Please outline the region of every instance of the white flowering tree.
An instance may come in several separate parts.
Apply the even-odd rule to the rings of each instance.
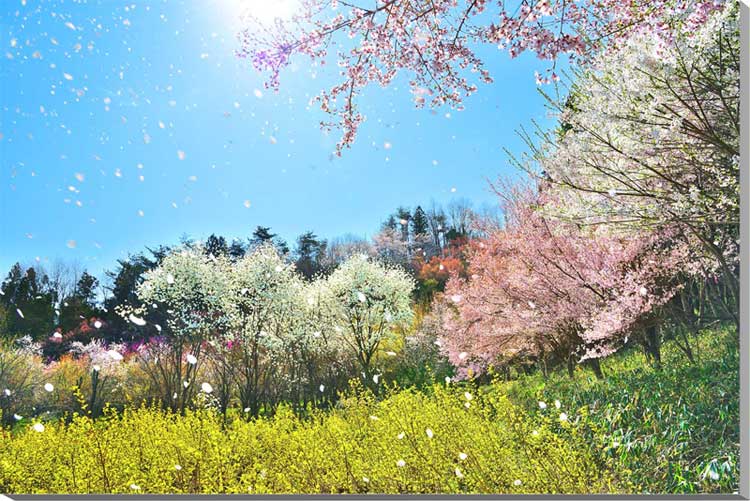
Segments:
[[[347,260],[326,279],[321,292],[324,296],[323,303],[329,310],[334,330],[333,334],[341,344],[357,362],[367,386],[377,388],[373,364],[376,355],[384,340],[393,335],[395,329],[409,324],[413,317],[410,295],[415,285],[413,279],[402,269],[382,264],[371,260],[365,256],[358,255]]]
[[[278,396],[283,386],[295,377],[294,370],[289,364],[290,358],[300,346],[299,339],[305,332],[299,327],[303,319],[303,282],[292,264],[286,263],[273,246],[263,245],[237,261],[231,269],[231,294],[233,306],[233,335],[229,342],[235,343],[240,353],[240,359],[235,372],[236,384],[241,405],[248,414],[257,415],[264,403],[271,404]]]
[[[222,257],[207,256],[199,246],[174,252],[166,256],[157,268],[146,273],[143,282],[137,287],[137,293],[144,306],[128,315],[129,320],[142,325],[151,310],[166,314],[167,326],[154,326],[161,334],[139,350],[140,359],[154,384],[161,394],[162,404],[174,410],[184,410],[196,391],[195,378],[198,372],[202,349],[205,341],[222,335],[231,319],[231,289],[229,276],[230,262]]]
[[[309,402],[318,407],[329,407],[337,400],[339,391],[344,390],[348,381],[356,372],[356,365],[348,354],[346,346],[338,333],[341,329],[336,324],[335,311],[325,278],[320,278],[305,285],[304,294],[304,320],[301,326],[305,331],[300,338],[303,348],[300,352],[306,383],[302,399],[305,404]]]
[[[584,224],[611,224],[661,231],[666,227],[677,228],[696,251],[714,262],[706,274],[712,279],[719,276],[729,292],[727,312],[736,317],[738,286],[739,169],[739,39],[737,4],[726,8],[712,13],[699,30],[681,35],[677,43],[665,46],[658,38],[644,34],[631,36],[619,50],[603,53],[593,66],[580,73],[567,98],[558,104],[561,126],[557,134],[545,134],[546,141],[535,149],[541,179],[557,188],[564,201],[556,205],[557,214]]]

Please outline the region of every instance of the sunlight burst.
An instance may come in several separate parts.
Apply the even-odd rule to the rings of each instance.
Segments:
[[[292,18],[299,7],[298,0],[216,0],[217,9],[224,15],[228,17],[231,24],[237,23],[243,18],[254,18],[263,24],[272,24],[277,20],[288,20]]]

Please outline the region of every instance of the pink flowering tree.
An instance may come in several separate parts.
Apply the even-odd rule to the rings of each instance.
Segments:
[[[251,61],[254,67],[269,74],[267,87],[275,89],[280,85],[282,71],[298,56],[306,56],[321,66],[333,59],[341,77],[337,84],[320,92],[314,101],[333,118],[321,124],[324,128],[342,128],[342,136],[337,146],[337,153],[350,146],[364,117],[357,107],[358,97],[370,83],[386,87],[400,74],[407,76],[416,107],[447,105],[460,110],[465,98],[477,90],[477,84],[493,82],[475,48],[482,44],[490,44],[506,50],[514,57],[529,50],[550,63],[546,74],[536,76],[539,83],[557,79],[554,61],[563,56],[585,64],[605,49],[615,51],[633,34],[644,34],[657,40],[664,46],[672,45],[678,33],[691,32],[705,22],[710,13],[722,7],[723,2],[715,0],[624,2],[617,0],[522,0],[518,2],[475,0],[379,0],[375,2],[331,0],[299,0],[297,12],[291,17],[264,24],[247,12],[245,27],[239,35],[240,45],[238,55]]]
[[[474,242],[470,251],[468,279],[452,278],[447,285],[445,298],[454,306],[455,315],[446,315],[441,342],[450,359],[463,375],[471,375],[504,360],[529,358],[540,362],[544,371],[548,362],[565,362],[572,373],[576,361],[587,361],[600,376],[598,359],[614,352],[626,343],[630,334],[640,336],[659,320],[658,309],[672,299],[681,286],[680,277],[688,257],[686,247],[668,233],[619,234],[604,227],[584,228],[547,217],[541,207],[555,201],[547,195],[523,188],[506,188],[504,205],[507,220],[504,228],[486,229],[487,237]]]

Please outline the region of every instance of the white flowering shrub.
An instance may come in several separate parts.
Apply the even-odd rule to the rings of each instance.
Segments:
[[[410,295],[415,286],[413,279],[402,269],[385,265],[371,260],[365,256],[358,255],[351,258],[344,263],[329,276],[321,286],[322,301],[330,316],[334,331],[334,337],[356,362],[367,385],[377,389],[373,364],[376,354],[385,340],[393,336],[397,329],[407,326],[413,318]]]
[[[230,262],[225,258],[206,255],[201,247],[182,249],[166,256],[157,268],[145,273],[143,282],[137,288],[138,296],[144,305],[141,310],[133,310],[127,317],[137,325],[143,325],[150,311],[157,311],[166,316],[167,324],[152,326],[160,335],[138,350],[140,363],[159,391],[162,404],[169,408],[184,410],[196,393],[196,378],[201,362],[201,351],[206,341],[223,335],[232,320],[232,288],[229,276]]]
[[[236,262],[228,274],[231,285],[231,310],[232,328],[226,340],[239,350],[239,362],[235,368],[235,379],[242,408],[252,415],[257,415],[262,404],[277,400],[295,377],[293,368],[288,367],[284,370],[285,364],[294,364],[296,351],[302,348],[300,341],[306,331],[300,327],[303,320],[303,282],[292,265],[284,261],[273,246],[268,245],[259,247]]]

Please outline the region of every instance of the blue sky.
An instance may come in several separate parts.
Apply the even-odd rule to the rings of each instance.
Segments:
[[[283,74],[280,93],[263,90],[264,77],[235,56],[236,0],[97,2],[6,0],[0,3],[0,101],[0,276],[15,262],[74,260],[98,274],[114,265],[115,259],[160,243],[175,243],[183,233],[201,239],[213,232],[230,237],[247,237],[257,225],[269,226],[290,242],[307,229],[328,238],[350,233],[371,236],[396,206],[450,202],[454,198],[468,198],[477,206],[496,203],[486,180],[515,173],[502,148],[521,153],[524,147],[514,130],[535,120],[547,123],[545,105],[534,84],[534,70],[544,70],[546,63],[527,56],[514,60],[491,46],[480,51],[496,81],[467,100],[465,111],[414,109],[404,78],[388,89],[370,88],[360,102],[367,119],[353,148],[337,159],[332,156],[338,133],[326,135],[317,126],[323,115],[307,101],[335,78],[334,68],[313,68],[302,58]]]

